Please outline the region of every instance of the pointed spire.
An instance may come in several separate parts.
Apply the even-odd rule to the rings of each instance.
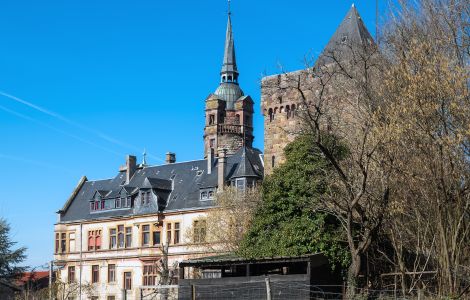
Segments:
[[[333,61],[330,56],[333,54],[338,57],[335,59],[348,59],[348,55],[350,51],[350,46],[367,48],[375,44],[373,39],[370,33],[367,29],[355,5],[353,3],[348,12],[324,49],[316,64],[317,66],[327,64]],[[345,57],[339,57],[341,56],[347,56]]]
[[[228,18],[226,34],[223,63],[221,71],[221,82],[227,82],[238,83],[238,72],[236,63],[235,48],[232,30],[230,0],[228,0]]]

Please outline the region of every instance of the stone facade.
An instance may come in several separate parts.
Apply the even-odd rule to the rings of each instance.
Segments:
[[[212,148],[217,155],[217,149],[222,148],[227,149],[227,154],[233,154],[244,145],[248,147],[252,147],[253,138],[253,126],[252,122],[253,110],[253,102],[250,96],[244,96],[236,101],[233,110],[226,109],[226,102],[212,93],[206,100],[206,111],[205,109],[206,121],[204,131],[204,152],[206,156]]]

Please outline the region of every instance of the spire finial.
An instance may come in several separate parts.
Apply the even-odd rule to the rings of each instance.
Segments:
[[[231,0],[228,0],[228,14],[230,17],[231,13]]]
[[[143,158],[142,165],[145,165],[143,166],[147,165],[146,159],[147,153],[146,154],[146,149],[144,148],[143,154]]]

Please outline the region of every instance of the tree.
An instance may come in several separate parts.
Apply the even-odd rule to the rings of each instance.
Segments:
[[[223,191],[217,192],[215,196],[215,207],[208,211],[207,215],[196,220],[198,226],[191,226],[186,233],[186,238],[193,243],[193,247],[197,247],[205,249],[212,252],[233,253],[237,251],[245,233],[252,223],[253,216],[261,200],[261,193],[257,186],[240,190],[234,187],[225,187]]]
[[[15,250],[13,248],[17,242],[13,242],[10,237],[10,226],[4,218],[0,218],[0,278],[9,281],[13,280],[19,277],[27,269],[17,265],[25,260],[26,256],[26,248],[22,247]]]
[[[329,180],[332,167],[315,145],[309,135],[299,137],[285,148],[286,162],[274,170],[274,173],[266,177],[262,185],[262,192],[263,200],[255,214],[252,225],[248,230],[242,242],[238,253],[245,257],[290,256],[322,252],[329,258],[332,266],[349,264],[349,255],[337,221],[327,214],[316,210],[319,200],[331,187]],[[348,151],[337,145],[329,145],[339,157]]]
[[[409,1],[399,1],[399,7],[391,11],[392,16],[384,35],[388,58],[392,62],[384,77],[385,122],[395,129],[391,133],[392,143],[388,150],[400,154],[395,162],[393,179],[395,186],[386,228],[395,248],[394,260],[401,274],[402,294],[410,292],[418,283],[424,285],[421,279],[423,271],[437,271],[437,292],[442,295],[462,295],[470,286],[470,271],[468,267],[470,260],[470,144],[469,43],[470,39],[468,27],[469,21],[470,1],[436,0],[423,0],[417,3]],[[408,271],[416,271],[416,276],[404,276]]]

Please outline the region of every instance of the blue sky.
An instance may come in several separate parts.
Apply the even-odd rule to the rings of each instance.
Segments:
[[[92,179],[114,177],[127,154],[136,154],[140,162],[143,149],[147,148],[149,164],[159,164],[167,151],[175,152],[179,162],[203,157],[204,98],[217,88],[225,34],[227,2],[223,0],[183,1],[58,0],[1,1],[0,9],[0,152],[0,215],[12,224],[12,237],[19,245],[28,247],[28,266],[38,266],[51,259],[53,250],[53,225],[56,220],[55,212],[61,208],[82,175]],[[263,126],[259,106],[260,92],[259,83],[263,74],[273,74],[279,71],[279,66],[291,70],[302,68],[304,55],[320,53],[353,2],[344,0],[313,1],[303,0],[286,1],[276,0],[232,0],[232,18],[241,88],[255,100],[255,146],[263,150]],[[375,1],[358,0],[355,4],[372,34],[375,26]]]

